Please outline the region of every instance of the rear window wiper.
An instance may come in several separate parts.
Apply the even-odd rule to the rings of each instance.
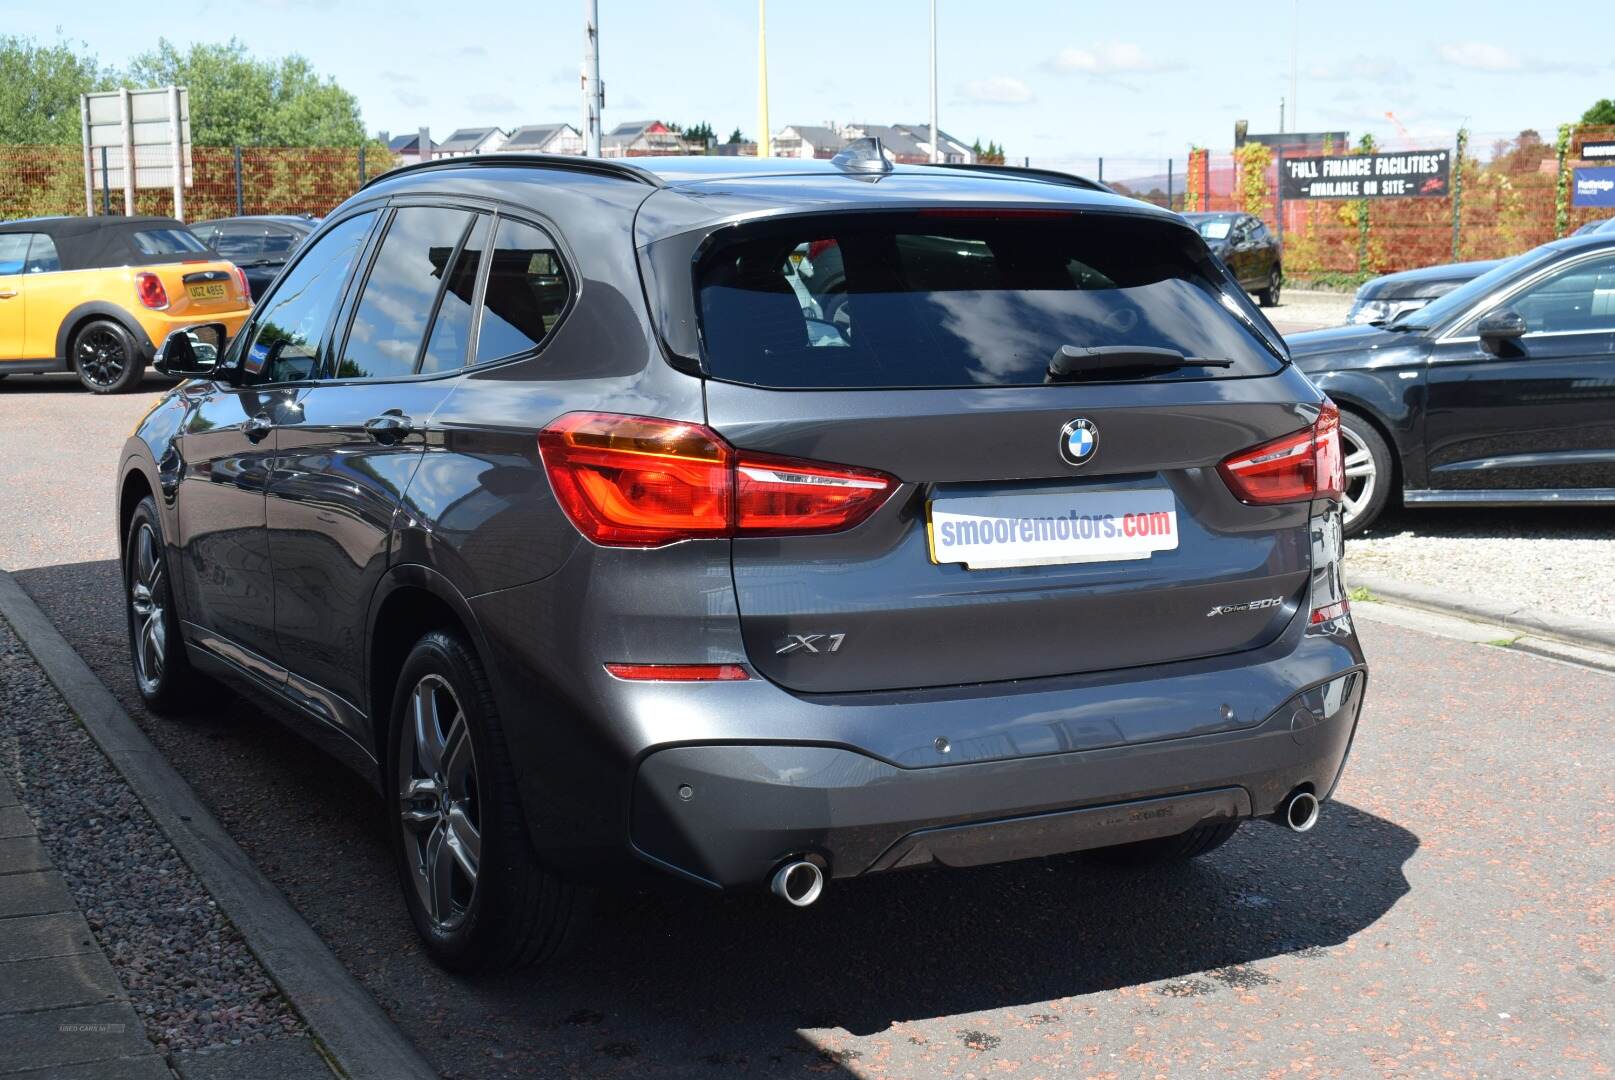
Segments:
[[[1056,382],[1098,376],[1113,376],[1144,375],[1190,367],[1231,368],[1233,360],[1188,356],[1174,349],[1139,346],[1109,346],[1087,347],[1064,345],[1057,350],[1048,365],[1046,382]]]

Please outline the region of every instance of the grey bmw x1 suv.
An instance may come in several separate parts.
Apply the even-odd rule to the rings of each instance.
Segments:
[[[232,341],[204,325],[163,344],[162,369],[189,378],[157,402],[121,453],[119,503],[133,670],[153,709],[177,708],[216,679],[248,693],[356,767],[383,795],[409,911],[434,958],[463,970],[543,960],[570,935],[580,887],[644,866],[711,889],[762,887],[801,907],[844,878],[935,865],[955,867],[1086,850],[1138,864],[1208,852],[1254,816],[1306,830],[1342,772],[1367,678],[1339,574],[1341,465],[1335,408],[1289,362],[1281,339],[1182,218],[1059,174],[889,165],[876,148],[856,147],[835,161],[482,157],[404,168],[373,181],[319,226]]]

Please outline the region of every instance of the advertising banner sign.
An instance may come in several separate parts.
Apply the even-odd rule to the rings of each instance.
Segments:
[[[1573,171],[1572,184],[1572,205],[1578,207],[1615,208],[1615,165],[1610,167],[1578,168]]]
[[[1280,162],[1280,185],[1283,199],[1348,199],[1446,196],[1450,189],[1450,151],[1443,149],[1353,155],[1284,157]]]

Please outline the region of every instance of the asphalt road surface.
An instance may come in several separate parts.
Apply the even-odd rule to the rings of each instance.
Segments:
[[[592,934],[576,955],[547,971],[474,981],[441,974],[417,950],[389,859],[381,811],[364,784],[238,700],[174,721],[141,711],[128,668],[110,517],[115,452],[143,408],[138,397],[103,399],[16,378],[0,387],[0,565],[12,571],[253,857],[446,1076],[1153,1076],[1609,1076],[1615,1047],[1615,677],[1498,647],[1466,643],[1375,622],[1362,625],[1373,669],[1365,713],[1345,779],[1314,832],[1300,837],[1257,823],[1199,864],[1155,873],[1120,873],[1079,857],[836,883],[813,909],[793,911],[760,893],[715,898],[670,882],[600,897]]]

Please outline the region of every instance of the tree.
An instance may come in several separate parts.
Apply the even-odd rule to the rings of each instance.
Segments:
[[[241,42],[233,38],[225,45],[194,44],[183,54],[165,39],[160,39],[157,49],[134,58],[126,81],[135,86],[179,85],[189,87],[192,135],[195,145],[354,146],[366,139],[356,98],[328,77],[322,79],[304,57],[293,55],[274,60],[254,59]]]
[[[727,139],[727,144],[739,144],[747,141],[742,133],[740,128],[736,127]]]
[[[1615,99],[1605,98],[1599,100],[1582,115],[1581,122],[1588,125],[1615,126]]]
[[[972,154],[975,160],[980,161],[986,152],[981,143],[978,136],[972,144],[971,149]]]
[[[716,141],[715,134],[709,123],[702,122],[684,129],[683,136],[688,142],[695,143],[705,147]]]
[[[80,55],[64,40],[51,45],[39,45],[30,39],[13,36],[0,36],[0,144],[79,145],[82,140],[80,94],[106,88],[110,81],[93,55]]]

